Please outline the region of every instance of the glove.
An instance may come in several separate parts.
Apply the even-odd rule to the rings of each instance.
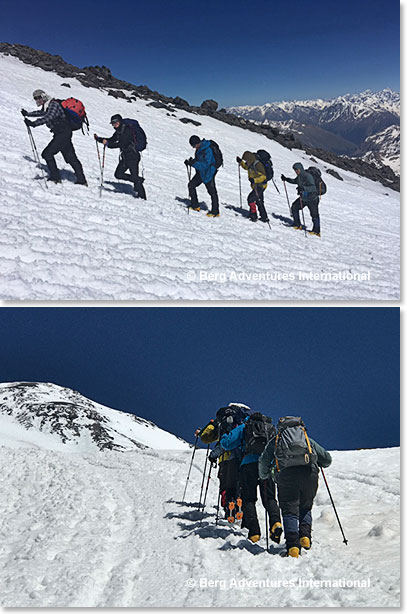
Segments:
[[[187,166],[188,168],[189,164],[189,160],[185,160],[184,162],[185,166]]]
[[[281,176],[281,180],[285,182],[287,179],[285,176],[285,175],[282,174]]]
[[[25,109],[21,109],[21,113],[25,118],[28,114],[28,113]]]
[[[25,118],[24,121],[27,127],[28,126],[32,127],[34,126],[34,122],[31,121]]]
[[[238,155],[236,158],[237,163],[239,163],[240,164],[242,160]]]
[[[302,193],[302,189],[299,187],[297,187],[297,194],[301,195]]]
[[[211,464],[216,466],[217,462],[217,456],[212,455],[212,453],[211,453],[208,458],[211,463]]]

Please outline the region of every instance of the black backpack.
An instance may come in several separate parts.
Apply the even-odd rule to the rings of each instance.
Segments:
[[[258,150],[256,153],[256,157],[263,165],[265,169],[267,181],[269,181],[273,178],[274,174],[273,166],[270,154],[267,151],[263,150]]]
[[[129,126],[132,131],[135,149],[139,152],[143,151],[147,145],[147,140],[146,135],[143,129],[137,120],[128,118],[123,119],[123,124]]]
[[[215,165],[216,169],[219,169],[222,165],[223,167],[223,156],[218,144],[214,141],[210,139],[210,147],[213,153],[215,161]]]
[[[272,419],[258,412],[251,414],[245,424],[244,434],[245,448],[245,454],[261,454],[266,446],[269,440],[273,438],[275,434],[275,428],[272,424]]]
[[[322,178],[321,171],[316,167],[308,167],[307,172],[311,174],[314,180],[319,197],[327,192],[327,187],[325,183]]]
[[[277,433],[275,441],[275,448],[274,453],[277,471],[281,471],[289,467],[298,466],[311,466],[317,464],[317,455],[313,450],[311,445],[303,422],[300,417],[287,416],[279,420],[277,427]]]
[[[216,414],[216,418],[220,431],[220,436],[228,433],[232,430],[237,426],[243,423],[246,418],[249,414],[250,410],[248,407],[246,410],[244,406],[238,405],[231,404],[231,405],[219,409]]]

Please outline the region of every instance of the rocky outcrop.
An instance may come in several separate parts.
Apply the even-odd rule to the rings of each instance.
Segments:
[[[339,174],[339,173],[332,169],[328,169],[327,168],[326,173],[329,174],[335,178],[341,181],[343,181],[343,179]]]
[[[200,108],[210,111],[216,111],[218,107],[218,103],[215,101],[211,99],[209,99],[202,102]]]
[[[58,55],[54,55],[19,44],[0,43],[0,52],[15,57],[28,64],[39,67],[47,71],[52,71],[64,78],[76,78],[83,86],[108,90],[110,95],[130,101],[139,98],[155,101],[170,111],[175,111],[174,107],[199,115],[206,115],[228,124],[261,134],[289,149],[300,149],[340,168],[351,171],[375,181],[381,182],[385,187],[400,191],[400,178],[394,173],[390,167],[378,168],[362,160],[341,156],[316,148],[308,147],[302,143],[290,132],[284,132],[273,127],[242,118],[223,109],[217,111],[214,106],[217,101],[210,100],[204,101],[200,107],[192,106],[184,99],[179,97],[171,98],[152,90],[145,85],[138,86],[116,78],[112,74],[109,68],[102,66],[94,66],[79,68],[67,63]]]

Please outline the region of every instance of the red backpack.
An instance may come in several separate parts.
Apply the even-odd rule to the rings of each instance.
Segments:
[[[85,125],[89,133],[89,123],[86,112],[84,104],[79,100],[75,98],[68,98],[68,99],[60,101],[61,105],[63,108],[66,116],[71,126],[72,130],[82,129],[83,134],[83,125]]]

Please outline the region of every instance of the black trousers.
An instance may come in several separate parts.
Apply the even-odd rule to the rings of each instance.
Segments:
[[[256,185],[253,189],[249,194],[247,198],[250,210],[250,219],[257,219],[257,215],[256,206],[257,206],[262,221],[268,219],[266,210],[264,204],[264,188],[260,185]]]
[[[120,157],[119,163],[115,171],[115,178],[131,182],[134,184],[134,188],[140,198],[146,199],[146,195],[142,180],[139,176],[139,171],[140,153],[137,151],[133,151],[131,155],[122,153]],[[127,169],[131,172],[126,173]]]
[[[222,504],[227,510],[229,502],[237,499],[239,488],[239,471],[240,459],[234,458],[222,462],[219,467],[218,478],[219,476],[219,489],[221,493],[225,493],[222,497]]]
[[[319,202],[319,197],[313,201],[307,202],[302,201],[303,208],[308,207],[313,223],[312,232],[320,232]],[[293,204],[291,208],[294,224],[296,226],[301,226],[300,217],[301,201],[299,197]]]
[[[278,498],[283,517],[283,522],[287,548],[294,546],[299,547],[299,538],[305,536],[311,538],[312,518],[311,511],[318,487],[318,472],[306,466],[298,466],[285,469],[278,475]]]
[[[74,147],[72,143],[72,130],[70,126],[64,123],[62,126],[55,129],[53,138],[41,154],[47,164],[50,174],[50,179],[54,180],[60,180],[60,174],[56,164],[55,157],[57,153],[61,152],[66,162],[71,165],[79,182],[86,182],[83,170],[82,165],[76,155]]]
[[[203,183],[200,173],[197,171],[194,177],[189,181],[188,186],[189,195],[191,200],[191,206],[195,208],[198,206],[198,200],[196,188]],[[219,203],[217,191],[215,183],[215,175],[211,181],[205,184],[207,191],[211,197],[211,213],[215,215],[219,214]]]
[[[257,487],[260,486],[260,494],[262,503],[268,515],[270,530],[275,522],[280,522],[280,512],[276,500],[275,484],[271,478],[263,481],[259,481],[258,468],[258,462],[241,465],[240,474],[241,493],[243,505],[243,521],[242,525],[249,530],[249,538],[253,535],[260,535],[261,533],[256,511],[257,491]]]

